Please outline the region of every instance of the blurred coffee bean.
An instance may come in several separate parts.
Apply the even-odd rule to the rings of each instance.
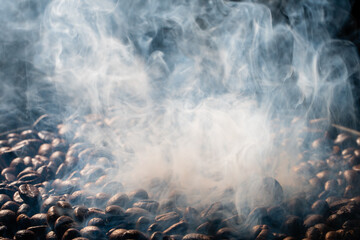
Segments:
[[[31,221],[29,217],[25,214],[19,214],[16,219],[16,223],[17,227],[18,230],[25,229],[26,229],[31,226]]]
[[[298,216],[289,216],[284,223],[282,227],[283,231],[291,236],[300,236],[304,231],[305,230],[303,222]]]
[[[116,229],[110,233],[109,236],[109,240],[119,240],[123,239],[123,234],[128,230],[124,229]]]
[[[316,240],[321,239],[321,235],[322,236],[320,231],[319,229],[314,227],[311,227],[307,229],[306,234],[307,239],[312,240]]]
[[[218,239],[237,239],[239,236],[238,232],[235,232],[237,231],[231,228],[222,228],[218,230],[215,237]]]
[[[71,240],[78,237],[81,237],[81,235],[80,231],[74,228],[69,228],[63,235],[62,240]]]
[[[323,200],[317,200],[316,203],[315,201],[311,207],[311,211],[316,214],[326,215],[327,214],[329,210],[329,206],[327,202]]]
[[[47,233],[46,236],[46,240],[58,240],[58,239],[55,232],[53,231],[51,231]]]
[[[132,223],[135,223],[137,219],[143,216],[145,217],[149,217],[152,215],[146,210],[141,208],[137,208],[133,207],[135,208],[128,208],[125,212],[125,216],[128,221]]]
[[[32,225],[33,226],[47,225],[47,214],[43,213],[38,213],[34,215],[30,218]]]
[[[94,226],[87,226],[80,230],[81,236],[90,239],[88,240],[93,240],[104,239],[105,237],[105,235],[98,227]]]
[[[210,240],[212,239],[208,236],[203,234],[193,233],[192,233],[185,235],[183,238],[183,240]]]
[[[119,193],[115,195],[108,200],[107,205],[107,206],[112,205],[117,205],[123,208],[126,208],[128,203],[130,202],[128,201],[130,201],[128,196],[127,195],[122,193]]]
[[[7,201],[6,203],[2,205],[1,210],[6,210],[4,209],[10,210],[16,213],[18,210],[20,206],[19,204],[13,201]]]
[[[87,218],[88,214],[88,208],[87,208],[84,206],[79,206],[74,209],[74,215],[76,220],[80,222],[82,222]]]
[[[353,170],[345,170],[343,174],[346,181],[349,185],[358,185],[360,182],[360,174],[357,172]]]
[[[24,184],[19,186],[19,193],[24,202],[30,205],[37,205],[39,201],[40,195],[40,194],[37,188],[34,186],[30,184]]]
[[[320,223],[324,223],[324,219],[322,215],[316,214],[311,214],[313,215],[308,215],[304,221],[304,224],[305,228],[308,228]]]
[[[163,236],[162,232],[154,232],[152,235],[151,233],[150,240],[162,240],[163,238]],[[185,239],[186,235],[185,237],[182,239]]]
[[[325,240],[341,240],[337,237],[339,237],[337,232],[335,231],[328,231],[330,232],[326,233],[325,238]]]
[[[52,152],[52,145],[47,143],[42,144],[39,148],[38,153],[38,154],[43,156],[50,157],[50,156]]]
[[[58,237],[62,237],[65,232],[69,229],[72,228],[76,228],[77,226],[73,220],[73,219],[67,216],[60,216],[56,221],[54,225],[54,230],[56,234]]]
[[[178,213],[174,212],[170,212],[168,213],[162,214],[155,217],[155,222],[157,223],[165,229],[176,223],[180,220],[180,217]]]
[[[139,201],[134,203],[133,206],[133,207],[137,207],[142,208],[152,213],[156,213],[157,209],[158,211],[159,204],[158,202],[151,200],[141,200]]]
[[[34,240],[36,237],[35,233],[29,230],[20,230],[17,232],[16,233],[14,237],[14,240]]]
[[[48,226],[46,225],[41,225],[37,226],[32,226],[26,229],[31,231],[34,232],[38,239],[45,239],[46,237],[47,232],[50,230]]]
[[[163,230],[163,234],[168,235],[174,235],[179,234],[177,235],[182,235],[186,234],[186,232],[188,228],[188,223],[182,220],[182,221],[179,222],[174,224],[169,227],[164,231]]]
[[[90,219],[87,225],[90,226],[95,226],[100,228],[100,229],[105,227],[106,224],[105,223],[104,219],[100,218],[94,218]]]

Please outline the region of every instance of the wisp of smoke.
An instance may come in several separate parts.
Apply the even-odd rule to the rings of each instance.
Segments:
[[[6,2],[1,8],[2,26],[6,33],[0,41],[13,44],[18,39],[26,43],[21,52],[5,49],[1,53],[2,59],[7,60],[6,54],[15,55],[33,67],[27,73],[28,80],[26,104],[33,108],[53,113],[67,124],[71,124],[70,120],[92,114],[100,116],[106,122],[106,126],[88,123],[82,134],[89,143],[100,149],[106,148],[116,160],[116,168],[112,170],[112,178],[121,181],[128,190],[140,187],[153,189],[153,195],[164,196],[174,190],[186,193],[195,202],[208,202],[217,198],[228,188],[235,189],[238,203],[259,194],[256,179],[266,176],[277,178],[281,184],[286,184],[285,178],[291,178],[289,171],[300,151],[297,143],[301,130],[309,119],[322,117],[334,122],[352,118],[353,104],[349,78],[358,74],[359,63],[355,49],[350,42],[334,40],[334,35],[347,19],[350,4],[346,1],[243,1],[239,2],[221,1],[207,1],[99,0],[79,1],[75,0],[23,1]],[[3,82],[3,97],[16,91],[17,85]],[[287,129],[286,139],[279,137],[278,132]],[[9,73],[3,71],[1,79],[8,77]],[[290,124],[296,116],[298,122]]]

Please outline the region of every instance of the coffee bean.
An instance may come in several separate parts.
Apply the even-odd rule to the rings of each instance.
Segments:
[[[316,214],[311,214],[313,215],[308,215],[306,219],[304,220],[304,224],[305,228],[308,228],[320,223],[324,223],[324,219],[322,215]]]
[[[165,229],[169,228],[170,226],[176,223],[180,220],[180,215],[176,212],[171,212],[163,214],[162,214],[155,217],[155,222],[161,226]]]
[[[154,232],[152,235],[151,233],[150,240],[162,240],[163,239],[163,235],[162,232]],[[185,239],[184,237],[183,239]]]
[[[73,220],[73,219],[67,216],[61,216],[55,221],[54,228],[55,232],[58,237],[62,237],[65,232],[69,229],[72,228],[76,228],[77,226]]]
[[[2,210],[6,209],[10,210],[14,212],[17,212],[20,206],[19,204],[13,201],[9,201],[4,204],[3,205],[1,208]]]
[[[180,221],[180,222],[174,224],[166,229],[163,233],[166,235],[177,235],[175,234],[183,235],[185,234],[188,228],[188,223],[184,221]]]
[[[15,240],[34,240],[36,238],[35,233],[29,230],[20,230],[17,232],[16,233],[14,237]]]
[[[0,207],[5,203],[8,201],[11,201],[11,199],[8,195],[4,194],[0,194]]]
[[[79,206],[74,209],[74,215],[76,220],[80,222],[82,222],[87,218],[88,214],[88,208],[87,208],[84,206]]]
[[[43,213],[39,213],[34,215],[30,218],[32,225],[33,226],[47,225],[47,214]]]
[[[306,234],[307,239],[312,240],[322,239],[321,238],[322,235],[319,229],[314,227],[311,227],[307,229]]]
[[[40,226],[35,226],[29,227],[26,229],[31,231],[34,232],[38,239],[45,239],[46,237],[47,232],[49,231],[49,227],[46,225],[38,225]]]
[[[26,215],[25,214],[21,214],[16,218],[16,222],[17,228],[18,230],[25,229],[26,229],[31,226],[31,222],[30,218]]]
[[[330,232],[326,233],[325,238],[325,240],[341,240],[337,237],[339,237],[336,231],[328,231]]]
[[[134,207],[142,208],[152,213],[156,213],[158,209],[159,205],[159,203],[155,201],[151,200],[142,200],[140,201],[139,201],[133,204],[133,208]]]
[[[95,226],[100,228],[100,229],[104,228],[106,224],[105,223],[104,219],[100,218],[94,218],[90,219],[87,225],[90,226]]]
[[[316,203],[315,201],[311,207],[311,211],[316,214],[318,214],[325,215],[329,210],[329,206],[327,202],[323,200],[317,200]]]
[[[302,221],[299,217],[295,216],[289,216],[284,223],[282,227],[283,231],[291,236],[298,236],[304,233],[304,226]]]
[[[64,234],[62,238],[62,240],[71,240],[77,237],[81,237],[81,235],[80,231],[74,228],[69,228]]]
[[[97,227],[95,226],[87,226],[80,230],[81,235],[84,237],[89,239],[90,240],[96,240],[105,238],[105,234]]]
[[[40,198],[40,194],[38,189],[34,186],[30,184],[24,184],[19,186],[19,193],[21,197],[24,201],[26,203],[33,206],[38,204]]]
[[[58,239],[55,232],[53,231],[51,231],[47,233],[46,236],[46,240],[58,240]]]
[[[130,201],[128,196],[127,195],[122,193],[119,193],[110,198],[108,202],[107,201],[107,206],[113,205],[117,205],[123,208],[126,208],[129,202]]]
[[[52,145],[50,144],[44,143],[46,144],[43,144],[39,147],[38,154],[44,156],[49,157],[51,155],[52,151]],[[39,136],[41,139],[40,135]]]
[[[183,238],[183,240],[210,240],[212,239],[208,236],[203,234],[191,233],[186,235]]]

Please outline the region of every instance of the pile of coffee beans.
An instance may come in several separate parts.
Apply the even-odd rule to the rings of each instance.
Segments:
[[[264,178],[264,186],[272,185],[276,186],[276,192],[272,196],[273,205],[239,210],[230,199],[198,207],[184,205],[181,194],[172,194],[166,199],[152,199],[150,192],[140,189],[126,193],[121,183],[107,178],[115,163],[111,156],[105,151],[86,143],[81,136],[69,130],[68,126],[60,124],[54,131],[31,128],[0,135],[0,165],[1,169],[0,184],[0,239],[46,239],[50,240],[87,239],[152,239],[193,240],[228,239],[261,240],[265,239],[280,240],[305,239],[309,240],[360,239],[360,139],[345,133],[317,133],[311,141],[300,162],[293,170],[304,187],[304,191],[289,198],[283,196],[282,186],[273,178]]]

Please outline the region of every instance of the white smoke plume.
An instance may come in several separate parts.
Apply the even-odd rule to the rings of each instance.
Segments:
[[[310,118],[325,118],[331,121],[339,121],[353,118],[353,100],[349,78],[357,76],[359,64],[356,51],[351,43],[333,39],[335,34],[347,19],[351,4],[346,1],[240,1],[145,1],[97,0],[81,1],[74,0],[24,1],[17,3],[7,3],[1,8],[6,34],[4,42],[16,41],[17,33],[26,44],[24,60],[35,69],[31,76],[42,80],[32,81],[27,88],[27,104],[34,108],[53,113],[68,124],[74,119],[92,114],[101,116],[107,125],[88,124],[83,130],[84,138],[94,146],[112,153],[117,164],[111,175],[129,190],[152,185],[159,196],[175,189],[197,200],[211,201],[229,187],[238,191],[238,201],[256,192],[245,193],[241,189],[246,179],[255,179],[265,176],[275,177],[284,185],[291,176],[288,172],[301,150],[297,143],[301,130]],[[277,133],[286,128],[291,133],[279,140]],[[22,12],[20,7],[32,10]],[[298,122],[290,124],[296,116]],[[284,140],[289,141],[285,146],[281,144]]]

